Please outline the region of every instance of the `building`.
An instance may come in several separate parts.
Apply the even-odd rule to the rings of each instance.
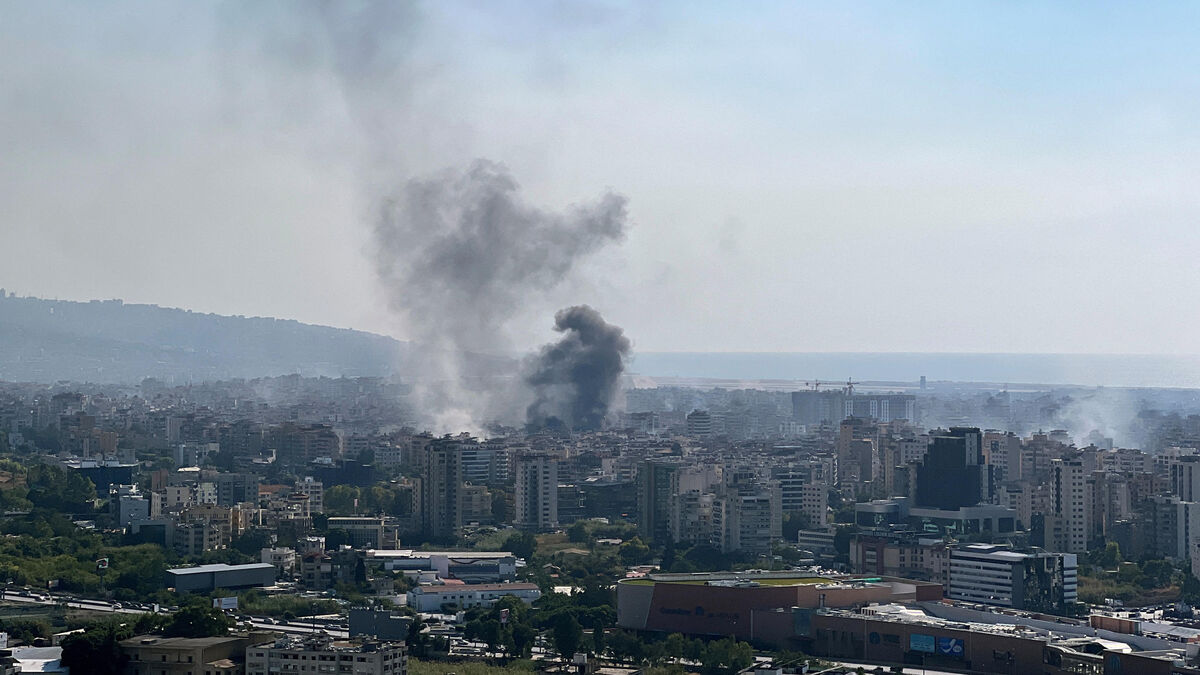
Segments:
[[[309,476],[296,483],[296,491],[305,495],[308,497],[308,510],[310,514],[319,514],[324,512],[323,505],[323,483]]]
[[[275,567],[277,576],[283,578],[288,578],[294,573],[296,566],[296,553],[295,549],[289,548],[263,548],[261,551],[261,562],[269,564]]]
[[[128,659],[125,671],[128,675],[235,675],[241,674],[247,646],[251,641],[246,637],[170,638],[153,635],[143,635],[123,640],[119,644],[121,650]]]
[[[903,419],[915,422],[917,414],[916,396],[908,394],[869,393],[855,394],[845,389],[824,390],[811,390],[792,392],[793,421],[803,424],[834,424],[848,417],[856,417],[886,422]]]
[[[515,514],[514,525],[519,528],[541,532],[558,528],[558,461],[556,457],[543,453],[524,453],[516,457],[513,466],[515,494],[514,500]]]
[[[256,563],[240,565],[231,565],[220,563],[187,568],[168,569],[166,575],[166,585],[180,592],[208,592],[219,588],[226,589],[238,589],[274,585],[276,569],[273,565],[265,563]]]
[[[771,554],[773,546],[782,536],[782,514],[778,486],[760,485],[756,489],[736,488],[716,497],[712,503],[713,545],[724,553],[743,553],[753,555]]]
[[[114,506],[118,523],[123,528],[128,528],[132,522],[150,520],[159,517],[161,509],[161,496],[155,493],[142,493],[136,485],[115,485],[110,487],[110,503]]]
[[[477,485],[496,485],[505,483],[509,477],[509,465],[508,450],[503,445],[491,442],[479,443],[473,440],[460,442],[459,458],[462,468],[462,481]]]
[[[938,583],[948,588],[949,582],[950,552],[946,542],[940,538],[925,537],[913,532],[879,532],[857,534],[851,540],[849,553],[851,569],[854,573],[908,578]]]
[[[715,495],[697,490],[689,490],[676,495],[671,501],[671,518],[669,528],[669,537],[678,544],[710,543],[713,536],[713,507]]]
[[[429,536],[439,538],[452,538],[463,525],[460,491],[464,480],[461,459],[461,444],[456,440],[447,437],[433,440],[423,447],[420,486],[420,513],[422,521],[422,530]]]
[[[1039,550],[1020,552],[988,544],[968,544],[952,548],[950,552],[950,567],[948,597],[956,600],[1058,614],[1065,614],[1072,610],[1077,600],[1077,559],[1075,554],[1055,553]]]
[[[792,624],[791,608],[853,607],[875,602],[941,601],[943,588],[940,584],[894,579],[859,579],[848,576],[799,576],[794,572],[719,572],[692,574],[652,574],[648,577],[620,580],[617,585],[617,625],[626,629],[684,633],[690,635],[725,636],[732,635],[744,641],[756,638],[755,625],[770,620],[773,613],[785,610],[788,629]]]
[[[696,438],[710,438],[713,434],[713,420],[711,414],[707,411],[698,409],[693,411],[686,416],[686,423],[687,435]]]
[[[389,610],[370,607],[353,607],[349,609],[348,622],[348,630],[351,638],[370,638],[387,641],[403,641],[407,639],[414,617]]]
[[[67,459],[62,462],[64,468],[76,472],[80,475],[92,481],[95,486],[97,498],[107,496],[111,485],[115,484],[126,485],[134,483],[133,476],[138,464],[126,464],[113,460],[101,460]]]
[[[641,463],[637,472],[638,492],[638,524],[639,534],[643,539],[657,543],[665,542],[670,534],[670,526],[672,497],[679,492],[676,476],[682,466],[676,462],[670,462],[649,460]]]
[[[434,572],[439,579],[457,579],[469,584],[496,583],[516,579],[516,557],[510,552],[453,551],[445,552],[410,550],[372,550],[365,552],[367,564],[382,566],[387,571],[422,572]]]
[[[280,638],[273,642],[250,647],[245,650],[245,675],[275,675],[279,673],[345,673],[355,675],[407,675],[407,653],[404,642],[351,641],[335,640],[324,634],[289,636]]]
[[[386,517],[334,517],[328,519],[328,530],[343,530],[349,535],[349,544],[356,548],[394,549],[397,542],[398,532],[397,526],[388,522]]]
[[[234,506],[245,502],[258,503],[258,498],[259,481],[257,476],[245,473],[219,473],[213,479],[217,494],[217,504],[223,506]]]
[[[802,528],[820,529],[828,525],[828,495],[829,485],[822,477],[822,468],[816,462],[802,465],[792,465],[778,466],[771,468],[771,479],[779,485],[781,509],[783,514],[801,517]]]
[[[985,463],[982,447],[982,434],[978,428],[954,427],[947,433],[932,437],[924,461],[917,470],[916,493],[916,506],[941,510],[955,510],[964,507],[990,503],[994,495],[994,485],[991,467]]]
[[[1087,473],[1080,459],[1053,459],[1050,463],[1050,512],[1045,515],[1045,543],[1047,548],[1053,551],[1079,554],[1088,552],[1091,510],[1088,505],[1087,484]]]
[[[426,585],[414,587],[407,594],[407,605],[415,611],[434,613],[443,612],[449,609],[465,609],[490,606],[503,597],[511,595],[530,605],[541,596],[541,591],[535,583],[502,583],[500,584],[478,584]]]

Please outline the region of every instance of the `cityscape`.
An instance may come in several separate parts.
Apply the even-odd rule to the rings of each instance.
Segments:
[[[0,672],[117,675],[917,675],[1200,675],[1200,358],[1195,197],[1200,5],[999,4],[515,2],[344,0],[67,3],[0,1],[0,551]]]

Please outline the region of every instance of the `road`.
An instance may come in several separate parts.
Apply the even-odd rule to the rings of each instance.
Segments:
[[[63,595],[54,596],[42,593],[23,595],[22,592],[4,591],[0,596],[1,600],[15,602],[52,606],[62,604],[69,608],[85,609],[90,611],[129,614],[142,614],[154,611],[141,607],[126,607],[121,603],[81,598]],[[260,616],[251,616],[250,623],[254,628],[296,634],[310,633],[322,630],[333,637],[342,638],[348,637],[348,631],[340,629],[325,627],[302,621],[293,621],[289,622]],[[157,613],[170,614],[167,610],[160,608]]]

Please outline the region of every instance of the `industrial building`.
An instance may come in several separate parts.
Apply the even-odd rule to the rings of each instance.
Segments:
[[[720,572],[692,574],[653,574],[647,577],[621,580],[617,585],[617,624],[626,629],[677,632],[692,635],[733,636],[743,640],[755,640],[767,622],[784,620],[768,614],[794,608],[849,607],[871,603],[892,602],[939,601],[943,590],[940,584],[880,577],[862,578],[835,576],[805,576],[792,572]]]
[[[473,585],[457,584],[418,586],[407,592],[407,606],[418,612],[442,612],[449,608],[462,609],[490,606],[503,597],[511,595],[530,605],[541,596],[541,591],[535,583],[506,583],[502,584],[477,584]]]
[[[257,563],[238,565],[230,565],[222,563],[185,568],[168,569],[166,575],[166,586],[180,592],[209,592],[218,588],[227,589],[238,589],[274,585],[277,567],[268,563]]]
[[[367,550],[365,561],[369,564],[380,564],[387,571],[432,572],[441,579],[457,579],[469,584],[494,583],[515,579],[517,558],[509,552],[453,551],[385,550]]]

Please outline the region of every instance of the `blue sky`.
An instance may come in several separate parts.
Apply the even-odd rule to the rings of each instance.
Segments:
[[[533,298],[511,327],[513,347],[542,341],[556,307],[588,301],[626,329],[640,350],[783,351],[1200,352],[1200,277],[1191,272],[1200,245],[1198,28],[1200,6],[1186,3],[437,3],[315,11],[306,3],[2,3],[0,11],[0,243],[0,286],[22,293],[70,298],[114,297],[222,313],[272,315],[404,335],[409,329],[388,313],[366,255],[369,215],[379,194],[412,177],[486,157],[510,166],[531,203],[557,210],[612,189],[627,195],[633,226],[625,243],[587,261],[569,283]],[[368,68],[347,74],[347,59],[363,59]]]

